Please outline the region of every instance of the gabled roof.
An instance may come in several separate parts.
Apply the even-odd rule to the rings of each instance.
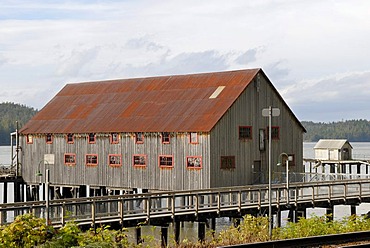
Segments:
[[[68,84],[42,109],[19,131],[24,134],[35,133],[69,133],[114,132],[187,132],[191,131],[206,132],[210,131],[246,88],[261,69],[244,70],[197,74],[127,79]]]
[[[345,139],[320,139],[314,147],[314,149],[340,149],[347,143],[349,144],[351,148],[353,148],[352,147],[349,142]]]

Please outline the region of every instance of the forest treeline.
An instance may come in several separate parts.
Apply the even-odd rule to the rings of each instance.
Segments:
[[[18,121],[18,127],[21,128],[30,118],[34,116],[37,112],[34,108],[28,107],[24,105],[7,102],[3,102],[5,103],[0,103],[0,146],[10,145],[10,134],[16,130],[17,124],[16,122]]]
[[[316,142],[320,139],[326,138],[327,139],[346,139],[352,142],[370,142],[370,121],[363,119],[357,120],[350,120],[335,122],[323,123],[325,122],[320,122],[302,121],[302,124],[308,132],[304,134],[304,141]],[[9,102],[0,103],[0,146],[6,145],[10,145],[10,133],[16,131],[16,120],[20,129],[32,116],[33,116],[38,112],[36,109],[23,105]]]
[[[357,120],[350,120],[335,122],[324,123],[320,122],[317,123],[309,121],[301,121],[302,125],[306,128],[307,133],[304,136],[304,141],[316,142],[320,139],[346,139],[352,142],[370,142],[370,121],[363,119]]]

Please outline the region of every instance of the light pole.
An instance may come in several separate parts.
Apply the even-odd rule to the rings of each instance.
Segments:
[[[285,153],[281,153],[279,156],[279,161],[277,165],[277,166],[281,166],[283,164],[282,157],[285,156],[286,156],[286,182],[287,198],[287,204],[289,204],[289,165],[290,157],[289,155]]]
[[[45,217],[46,225],[50,224],[49,223],[49,190],[50,178],[50,174],[49,169],[45,169]],[[48,161],[44,160],[41,160],[39,163],[39,169],[37,173],[36,172],[36,176],[40,176],[41,178],[42,174],[40,169],[40,165],[42,162],[46,162],[47,165],[49,166],[49,165]]]
[[[268,151],[268,208],[269,236],[271,240],[272,234],[272,207],[271,203],[272,199],[271,184],[272,171],[271,166],[271,128],[272,116],[279,116],[280,114],[280,109],[278,108],[272,108],[272,106],[269,106],[269,108],[262,109],[262,116],[270,118],[268,119],[269,125],[269,133],[268,138],[269,142]]]

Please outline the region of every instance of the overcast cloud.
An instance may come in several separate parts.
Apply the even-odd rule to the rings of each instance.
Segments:
[[[370,57],[368,53],[370,46],[370,2],[366,0],[311,0],[266,0],[202,1],[194,0],[180,1],[176,0],[100,1],[73,0],[55,1],[36,0],[32,1],[0,0],[0,102],[9,101],[23,104],[40,109],[67,83],[107,79],[180,74],[253,68],[262,68],[299,119],[325,122],[349,119],[370,119]]]

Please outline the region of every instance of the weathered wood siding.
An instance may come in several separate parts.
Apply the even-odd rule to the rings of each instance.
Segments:
[[[171,133],[171,144],[162,144],[160,133],[145,133],[144,144],[135,144],[135,137],[133,133],[120,133],[120,140],[118,144],[111,144],[109,134],[97,134],[96,144],[89,144],[87,140],[87,134],[75,134],[74,143],[68,144],[64,134],[53,134],[53,144],[47,144],[44,135],[33,136],[33,144],[26,144],[26,136],[21,136],[22,156],[22,174],[26,183],[37,183],[44,179],[36,175],[37,171],[45,172],[44,154],[55,154],[55,165],[49,165],[51,183],[63,185],[80,185],[103,186],[115,188],[138,188],[162,190],[176,190],[209,188],[210,184],[209,177],[209,158],[208,154],[209,138],[209,133],[198,134],[198,144],[190,144],[188,133]],[[203,165],[202,169],[189,169],[186,165],[186,156],[201,156]],[[174,168],[159,168],[158,155],[174,155]],[[108,154],[122,154],[122,167],[109,167],[108,159]],[[133,154],[143,154],[147,156],[147,167],[133,167]],[[85,166],[85,154],[98,154],[98,166]],[[76,165],[70,166],[64,164],[64,153],[76,153]]]
[[[244,185],[256,183],[267,183],[268,173],[268,133],[265,134],[265,150],[260,151],[259,146],[259,129],[263,129],[267,132],[268,122],[268,117],[262,117],[262,109],[272,106],[281,110],[280,116],[276,117],[272,117],[272,126],[276,126],[280,127],[280,139],[276,140],[272,140],[271,147],[272,145],[272,171],[278,173],[285,172],[285,166],[276,167],[281,153],[294,154],[295,160],[295,165],[290,167],[290,172],[303,172],[303,130],[292,114],[287,106],[277,92],[264,76],[260,73],[246,89],[222,118],[211,132],[211,139],[210,143],[211,155],[211,187],[215,187]],[[239,126],[252,126],[252,140],[239,140]],[[221,156],[235,156],[235,169],[221,169]],[[259,170],[255,161],[260,161],[261,165],[261,169]]]

